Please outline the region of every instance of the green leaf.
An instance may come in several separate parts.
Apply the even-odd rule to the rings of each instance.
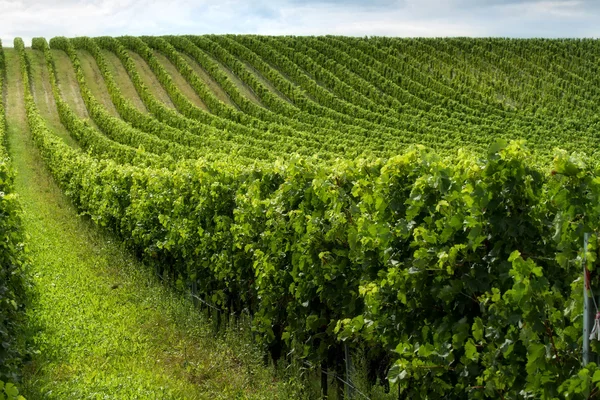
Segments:
[[[488,154],[490,155],[494,155],[498,153],[508,147],[508,142],[504,139],[499,139],[490,145],[490,146],[488,150]]]
[[[475,361],[477,361],[479,357],[479,354],[475,345],[472,339],[470,339],[466,342],[465,347],[465,357],[470,360]]]
[[[512,263],[513,262],[519,258],[520,258],[521,254],[518,250],[514,250],[510,255],[508,259],[508,261]]]
[[[388,373],[388,378],[391,383],[394,384],[407,378],[408,376],[408,371],[398,362],[391,367]]]
[[[600,382],[600,370],[596,370],[593,375],[592,380],[593,383],[597,383]]]
[[[482,341],[484,336],[484,326],[482,320],[478,316],[472,326],[473,337],[478,341]]]
[[[19,395],[19,392],[15,385],[11,383],[7,383],[4,389],[6,393],[9,397],[15,397]]]

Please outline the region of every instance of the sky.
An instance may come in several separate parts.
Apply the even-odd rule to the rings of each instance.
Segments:
[[[22,37],[28,45],[32,37],[126,35],[200,34],[211,33],[244,33],[278,35],[313,35],[330,34],[360,36],[455,36],[548,37],[600,37],[600,0],[345,0],[134,0],[0,0],[0,36],[4,46],[11,46],[15,37]]]

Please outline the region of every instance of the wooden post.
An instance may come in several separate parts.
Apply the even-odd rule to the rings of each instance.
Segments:
[[[192,299],[194,307],[197,308],[199,304],[197,299],[196,296],[198,296],[197,287],[197,282],[194,278],[191,285]]]
[[[346,373],[346,398],[351,400],[354,396],[353,388],[350,385],[352,384],[351,380],[352,370],[351,355],[350,357],[349,347],[347,343],[345,341],[344,346],[345,355]]]
[[[328,393],[328,386],[327,365],[327,361],[323,360],[321,364],[321,385],[322,397],[323,399],[327,399]]]

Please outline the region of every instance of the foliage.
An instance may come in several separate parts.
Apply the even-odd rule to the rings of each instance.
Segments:
[[[6,127],[4,105],[0,101],[0,380],[6,380],[16,382],[20,376],[19,371],[21,360],[24,355],[25,344],[21,336],[26,300],[26,283],[25,276],[26,262],[24,244],[24,234],[21,228],[21,210],[17,195],[14,191],[14,173],[5,147],[6,143],[5,129]],[[4,54],[0,43],[0,89],[3,89],[3,81],[5,74]],[[13,389],[6,389],[7,396],[11,394]]]
[[[251,314],[259,341],[277,358],[286,354],[338,369],[344,343],[355,349],[368,345],[389,357],[388,379],[407,398],[553,398],[595,391],[600,377],[595,364],[581,367],[581,245],[584,232],[596,233],[586,253],[590,269],[595,269],[600,211],[600,173],[587,155],[550,149],[558,143],[572,150],[585,141],[597,143],[596,88],[588,96],[578,78],[553,67],[550,54],[542,53],[540,63],[560,77],[547,85],[529,78],[537,68],[517,57],[501,57],[486,50],[498,45],[496,41],[323,38],[277,38],[246,36],[191,36],[158,38],[53,38],[49,45],[69,53],[89,113],[100,130],[89,129],[63,105],[56,81],[52,86],[64,125],[84,144],[89,133],[89,153],[70,148],[48,132],[28,88],[25,96],[29,125],[44,160],[57,181],[81,211],[118,234],[161,273],[198,292],[203,300],[224,311]],[[86,48],[97,61],[122,120],[109,116],[88,89],[74,48]],[[99,48],[114,52],[119,57],[151,115],[140,113],[121,96]],[[541,88],[540,102],[549,108],[520,110],[512,103],[494,98],[497,92],[519,104],[538,99],[532,93],[520,95],[494,78],[515,70],[522,65],[526,88]],[[178,111],[167,108],[144,86],[129,51],[140,54],[171,98]],[[196,107],[181,93],[154,53],[163,52],[212,110],[212,114]],[[214,77],[239,107],[239,111],[216,100],[178,51],[188,54]],[[221,68],[230,68],[260,99],[264,108],[245,99]],[[468,73],[471,61],[490,79],[480,82]],[[555,153],[552,173],[534,161]],[[577,104],[582,123],[569,117],[564,104]],[[51,72],[52,56],[44,39],[33,44],[45,52]],[[239,152],[240,157],[209,156],[223,144],[223,154]],[[584,60],[574,69],[591,80]],[[439,150],[439,154],[421,146],[407,147],[408,143],[424,143]],[[504,139],[529,138],[534,154],[521,142]],[[500,72],[488,69],[487,59],[495,60]],[[15,42],[23,60],[27,59],[21,41]],[[261,74],[280,94],[264,86]],[[27,63],[23,62],[23,80],[28,80]],[[558,50],[555,59],[569,57]],[[581,132],[581,139],[564,140]],[[429,75],[427,67],[441,72]],[[142,148],[150,154],[137,157]],[[205,132],[208,145],[200,143]]]
[[[6,383],[0,380],[0,400],[25,400],[24,396],[19,395],[19,391],[15,385],[11,383]]]

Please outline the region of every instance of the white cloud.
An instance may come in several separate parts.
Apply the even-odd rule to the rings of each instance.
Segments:
[[[335,7],[331,4],[311,5],[291,7],[286,8],[279,20],[257,26],[257,34],[334,34],[359,36],[372,35],[407,36],[470,36],[484,34],[477,26],[464,24],[460,21],[455,22],[451,19],[436,17],[424,17],[412,12],[408,6],[386,9],[364,9],[359,12],[355,9]]]
[[[23,1],[16,1],[0,2],[0,37],[5,45],[10,45],[15,36],[21,36],[28,42],[32,37],[41,36],[49,38],[55,36],[86,36],[136,34],[134,35],[154,33],[161,34],[170,33],[172,29],[187,29],[191,31],[197,23],[191,18],[189,10],[194,7],[189,0],[154,0],[150,1],[134,0],[103,0],[91,2],[63,0],[58,2],[39,2],[31,3]]]
[[[591,0],[426,0],[257,0],[250,2],[239,0],[119,0],[41,0],[0,0],[0,35],[5,45],[12,45],[13,37],[22,36],[27,43],[32,37],[77,36],[164,34],[197,33],[323,34],[417,36],[508,36],[519,37],[542,36],[594,36],[598,31],[597,24],[600,14],[600,2]]]

